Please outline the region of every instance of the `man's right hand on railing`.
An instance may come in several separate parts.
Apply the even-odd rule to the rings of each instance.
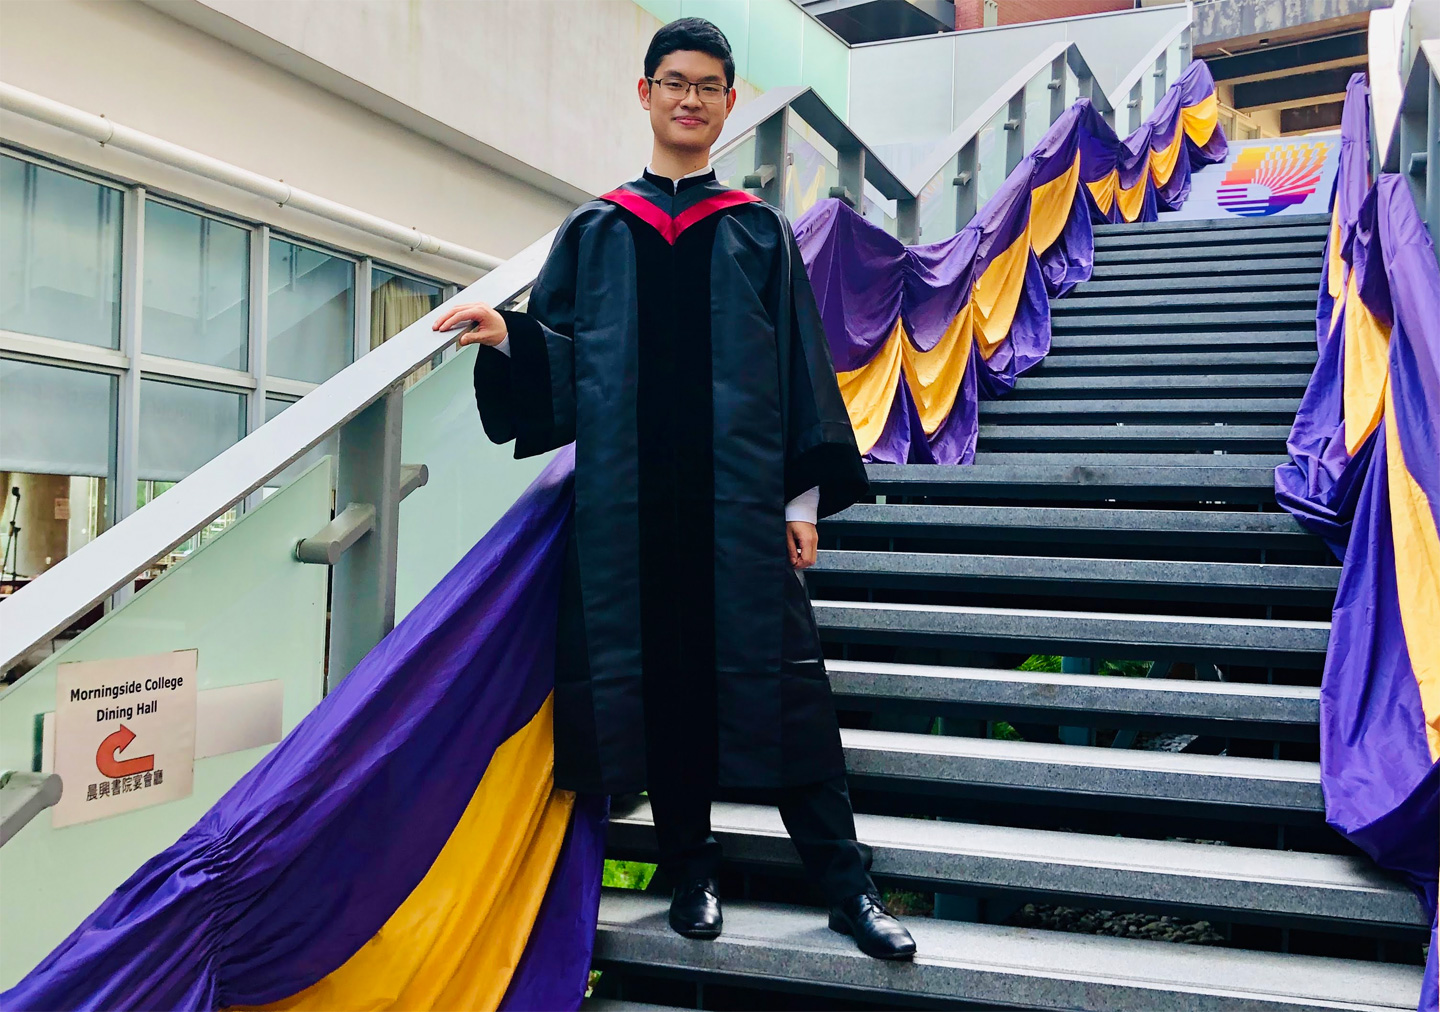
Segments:
[[[472,325],[459,337],[458,344],[462,347],[472,344],[482,344],[492,347],[500,346],[508,336],[508,330],[502,315],[486,303],[472,303],[455,307],[437,319],[433,326],[435,331],[448,331],[465,324]]]

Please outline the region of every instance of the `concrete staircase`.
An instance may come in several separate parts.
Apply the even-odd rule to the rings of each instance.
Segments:
[[[1273,505],[1272,475],[1315,358],[1313,313],[1326,220],[1292,216],[1274,221],[1172,222],[1097,228],[1095,278],[1053,305],[1053,352],[1005,401],[982,404],[979,450],[974,466],[871,466],[876,503],[856,506],[822,524],[822,557],[809,578],[838,699],[860,837],[873,847],[876,880],[936,915],[907,917],[920,947],[914,966],[873,962],[826,929],[774,810],[739,798],[715,805],[714,826],[728,856],[725,934],[715,943],[686,941],[667,930],[664,892],[606,891],[595,960],[603,971],[595,1007],[787,1008],[1014,1007],[1057,1009],[1414,1009],[1418,996],[1420,943],[1429,924],[1411,892],[1372,867],[1324,825],[1317,759],[1318,686],[1339,570],[1325,548]],[[651,817],[643,799],[617,799],[609,840],[612,857],[654,859]],[[1032,655],[1060,656],[1060,670],[1016,670]],[[1120,929],[1123,938],[1064,927]],[[1212,944],[1165,941],[1191,934]]]

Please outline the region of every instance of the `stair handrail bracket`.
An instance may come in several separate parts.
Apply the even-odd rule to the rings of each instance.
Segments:
[[[276,417],[205,464],[160,496],[36,578],[0,605],[0,670],[8,670],[37,646],[46,643],[77,618],[121,589],[178,545],[245,498],[399,385],[407,376],[455,342],[456,332],[436,333],[431,325],[450,305],[478,301],[503,306],[530,286],[551,245],[552,231],[325,382]],[[0,697],[15,687],[18,681],[0,691]]]

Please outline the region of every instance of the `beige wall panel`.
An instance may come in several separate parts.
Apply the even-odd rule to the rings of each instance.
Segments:
[[[0,80],[355,207],[504,258],[557,225],[575,202],[506,174],[133,0],[4,0],[0,38]],[[0,137],[317,238],[459,281],[469,272],[317,220],[154,165],[7,115],[0,117]]]

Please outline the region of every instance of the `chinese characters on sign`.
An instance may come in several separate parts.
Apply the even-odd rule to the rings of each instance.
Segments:
[[[188,796],[192,789],[195,748],[197,651],[187,650],[147,656],[61,664],[58,669],[54,767],[66,788],[54,810],[53,825],[60,828]]]

